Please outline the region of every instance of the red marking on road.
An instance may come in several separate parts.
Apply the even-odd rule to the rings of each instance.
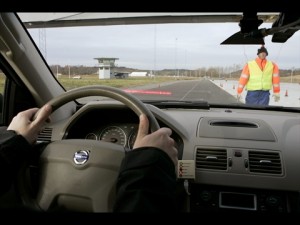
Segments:
[[[145,94],[161,95],[171,95],[172,93],[173,92],[165,91],[161,91],[145,90],[134,90],[126,89],[123,91],[130,93]]]

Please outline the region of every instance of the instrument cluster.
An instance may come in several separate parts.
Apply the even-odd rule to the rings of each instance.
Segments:
[[[132,149],[134,144],[138,129],[138,124],[131,123],[129,124],[120,124],[116,123],[118,124],[109,124],[105,126],[101,127],[98,128],[90,132],[89,132],[85,135],[85,139],[89,139],[102,141],[109,142],[121,145],[127,148]]]

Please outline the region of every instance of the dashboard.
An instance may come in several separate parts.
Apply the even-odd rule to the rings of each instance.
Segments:
[[[227,108],[193,109],[180,107],[172,108],[159,108],[150,104],[146,104],[162,127],[169,127],[178,149],[178,157],[180,162],[185,160],[194,162],[192,169],[194,174],[193,178],[178,177],[178,196],[180,210],[185,212],[220,211],[235,211],[300,212],[300,181],[299,177],[300,165],[300,115],[292,112],[282,112],[276,111],[235,109]],[[106,102],[92,102],[83,106],[69,119],[53,125],[52,130],[52,139],[90,139],[118,144],[123,146],[125,150],[132,149],[138,128],[138,118],[136,114],[121,103],[113,101]]]

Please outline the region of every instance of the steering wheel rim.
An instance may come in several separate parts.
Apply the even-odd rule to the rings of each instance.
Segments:
[[[54,98],[47,103],[52,106],[52,113],[60,107],[65,104],[73,100],[84,97],[93,96],[102,96],[111,98],[119,101],[123,103],[130,108],[139,116],[143,113],[148,117],[151,132],[157,131],[160,127],[156,119],[150,110],[137,98],[135,96],[120,89],[112,87],[100,85],[89,85],[91,86],[86,86],[73,89],[62,94]]]
[[[73,89],[62,94],[50,100],[47,104],[52,105],[52,113],[65,104],[79,98],[91,96],[102,96],[111,98],[121,102],[135,112],[137,116],[144,114],[148,117],[150,131],[153,132],[159,129],[159,125],[156,119],[150,110],[137,98],[131,94],[127,93],[122,90],[117,88],[99,85],[92,85]],[[116,146],[116,144],[95,142],[92,143],[91,140],[79,140],[73,140],[75,145],[69,143],[70,139],[55,141],[47,145],[39,160],[44,162],[51,161],[51,157],[57,161],[57,154],[61,155],[61,153],[54,153],[53,147],[55,143],[60,147],[64,146],[65,151],[72,152],[72,147],[76,148],[79,144],[88,145],[92,144],[97,149],[104,148],[100,150],[94,151],[94,155],[98,154],[99,161],[95,160],[94,164],[100,168],[102,163],[99,154],[101,152],[109,158],[118,158],[119,162],[122,160],[119,152],[122,151],[124,156],[124,150],[122,146]],[[23,168],[21,169],[17,179],[17,188],[22,201],[26,207],[41,211],[47,211],[46,206],[41,206],[41,200],[38,204],[37,199],[32,197],[32,188],[29,181],[30,177],[28,170],[28,164],[24,164]],[[41,175],[43,180],[47,180],[47,173]],[[114,168],[114,174],[111,176],[117,176],[116,168]],[[114,165],[104,166],[104,167],[116,167],[116,162]],[[38,195],[41,195],[40,187],[41,181],[39,185]],[[110,211],[112,206],[108,206],[108,211]],[[110,185],[113,186],[113,181],[110,181]],[[76,174],[78,170],[74,170]],[[104,206],[96,206],[100,208]],[[88,166],[84,167],[88,169]],[[107,197],[111,199],[112,197]],[[45,170],[44,166],[43,170]]]

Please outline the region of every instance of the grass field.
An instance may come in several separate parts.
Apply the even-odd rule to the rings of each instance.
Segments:
[[[120,88],[128,88],[150,84],[157,84],[170,81],[181,80],[189,80],[194,79],[196,78],[186,77],[178,77],[178,78],[162,76],[163,77],[142,77],[136,78],[138,77],[132,78],[134,77],[123,79],[110,79],[100,80],[97,75],[84,75],[86,76],[81,76],[81,79],[71,79],[67,76],[60,76],[58,77],[58,81],[64,86],[66,90],[68,90],[79,87],[89,85],[103,85],[115,87]]]
[[[128,88],[132,87],[145,85],[149,84],[153,84],[157,83],[157,84],[170,81],[179,80],[177,79],[184,80],[189,80],[194,79],[196,78],[186,77],[180,77],[178,78],[162,76],[163,77],[144,77],[138,78],[116,79],[112,79],[100,80],[97,75],[89,75],[81,76],[81,79],[75,79],[71,78],[70,79],[68,75],[62,75],[57,78],[57,79],[65,88],[67,90],[83,86],[92,85],[103,85],[115,87],[120,88]],[[3,93],[5,81],[5,75],[2,73],[0,73],[0,93]]]

